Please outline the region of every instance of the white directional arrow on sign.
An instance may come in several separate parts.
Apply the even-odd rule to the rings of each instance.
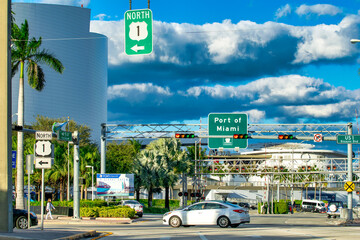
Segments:
[[[131,48],[133,51],[138,52],[140,50],[144,50],[144,46],[138,46],[137,44]]]

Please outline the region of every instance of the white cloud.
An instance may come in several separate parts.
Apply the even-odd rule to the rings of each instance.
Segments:
[[[337,116],[340,117],[346,116],[351,117],[355,117],[355,111],[358,107],[358,102],[356,101],[347,100],[342,102],[338,103],[322,105],[313,105],[291,106],[284,106],[283,108],[285,112],[290,115],[297,117],[306,118],[308,117],[320,119],[323,118],[333,118]]]
[[[244,111],[242,112],[248,114],[248,122],[255,123],[264,121],[265,118],[266,120],[266,115],[265,111],[261,111],[256,109],[251,109],[253,110]]]
[[[115,85],[108,87],[108,98],[109,100],[113,100],[119,98],[127,98],[130,100],[128,101],[133,101],[137,102],[145,99],[148,95],[167,96],[171,96],[172,94],[169,89],[168,87],[164,88],[156,85],[154,85],[151,83],[143,83],[139,84],[127,84]]]
[[[355,98],[353,93],[341,87],[336,88],[327,83],[324,83],[322,80],[298,75],[285,75],[287,76],[265,78],[259,79],[245,85],[231,86],[216,85],[212,87],[210,86],[197,86],[189,88],[186,92],[178,92],[183,96],[199,98],[205,95],[215,99],[235,99],[244,100],[244,103],[258,105],[273,105],[302,104],[310,102],[314,102],[319,103],[341,98],[347,99],[349,97]]]
[[[83,7],[87,7],[90,3],[90,0],[33,0],[30,2],[35,3],[41,3],[54,4],[65,5],[76,6],[81,7],[79,6],[83,5]],[[19,2],[21,1],[17,1],[15,2]]]
[[[308,5],[304,4],[302,5],[296,9],[296,13],[301,16],[304,15],[314,14],[319,16],[324,15],[329,15],[334,16],[340,13],[342,13],[342,10],[339,8],[333,5],[328,4],[324,4]]]
[[[102,21],[107,17],[109,17],[105,14],[99,14],[93,17],[96,19],[100,19],[98,20]]]
[[[152,55],[128,56],[124,53],[124,21],[91,21],[91,31],[106,35],[109,39],[109,65],[118,65],[131,62],[156,62],[164,64],[172,64],[180,66],[218,64],[226,64],[244,61],[248,63],[261,64],[261,61],[268,61],[271,56],[274,68],[281,68],[282,64],[277,63],[285,58],[294,57],[287,63],[304,64],[321,60],[335,60],[351,56],[355,53],[348,40],[360,29],[360,15],[349,15],[336,25],[294,26],[273,22],[268,22],[261,24],[249,21],[241,21],[235,24],[228,20],[218,23],[200,25],[172,23],[154,21],[153,27],[154,31],[154,49]],[[286,45],[288,51],[283,50]],[[262,64],[270,64],[265,62]]]
[[[278,9],[277,10],[275,14],[276,19],[278,19],[284,17],[285,17],[291,13],[291,6],[288,4],[285,5]]]

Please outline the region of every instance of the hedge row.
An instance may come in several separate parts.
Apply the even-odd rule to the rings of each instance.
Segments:
[[[99,207],[108,206],[107,202],[103,200],[93,200],[95,201],[89,200],[80,200],[80,207]],[[73,201],[52,201],[52,204],[56,207],[73,207]],[[42,202],[38,201],[33,201],[32,203],[31,201],[31,206],[40,206]]]
[[[281,200],[278,202],[273,202],[273,204],[269,203],[269,205],[266,203],[258,203],[258,211],[259,215],[261,213],[261,209],[263,209],[264,213],[267,214],[286,214],[289,212],[288,205],[288,204],[290,201]]]
[[[105,217],[124,218],[133,218],[135,215],[135,210],[130,208],[127,206],[119,206],[115,207],[88,207],[80,208],[80,216],[83,217]]]

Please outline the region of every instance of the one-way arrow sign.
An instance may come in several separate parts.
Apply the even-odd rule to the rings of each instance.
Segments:
[[[137,44],[131,48],[133,51],[138,52],[140,50],[144,50],[144,46],[138,46]]]
[[[52,166],[52,158],[36,158],[35,164],[35,168],[40,169],[50,169]]]

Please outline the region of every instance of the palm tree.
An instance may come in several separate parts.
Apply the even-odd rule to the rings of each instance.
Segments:
[[[35,38],[29,38],[29,28],[27,20],[25,20],[20,29],[15,23],[12,23],[11,36],[13,42],[11,51],[12,77],[13,77],[20,67],[19,91],[18,100],[18,126],[24,126],[24,72],[25,64],[27,64],[27,72],[28,82],[31,87],[39,91],[43,89],[45,85],[45,76],[43,71],[39,64],[45,64],[49,66],[57,72],[62,73],[64,69],[64,67],[61,62],[46,50],[39,50],[42,42],[41,36],[37,41]],[[18,132],[17,155],[17,165],[16,208],[21,209],[25,209],[24,198],[24,171],[23,167],[24,161],[24,156],[23,141],[24,137],[23,132]]]
[[[181,149],[181,144],[180,140],[174,138],[168,139],[163,138],[152,142],[148,145],[148,149],[152,150],[159,154],[159,157],[154,159],[160,167],[159,170],[160,184],[164,187],[165,191],[165,208],[169,208],[169,192],[170,188],[178,181],[180,175],[183,171],[187,171],[191,163],[190,162],[186,151]]]

